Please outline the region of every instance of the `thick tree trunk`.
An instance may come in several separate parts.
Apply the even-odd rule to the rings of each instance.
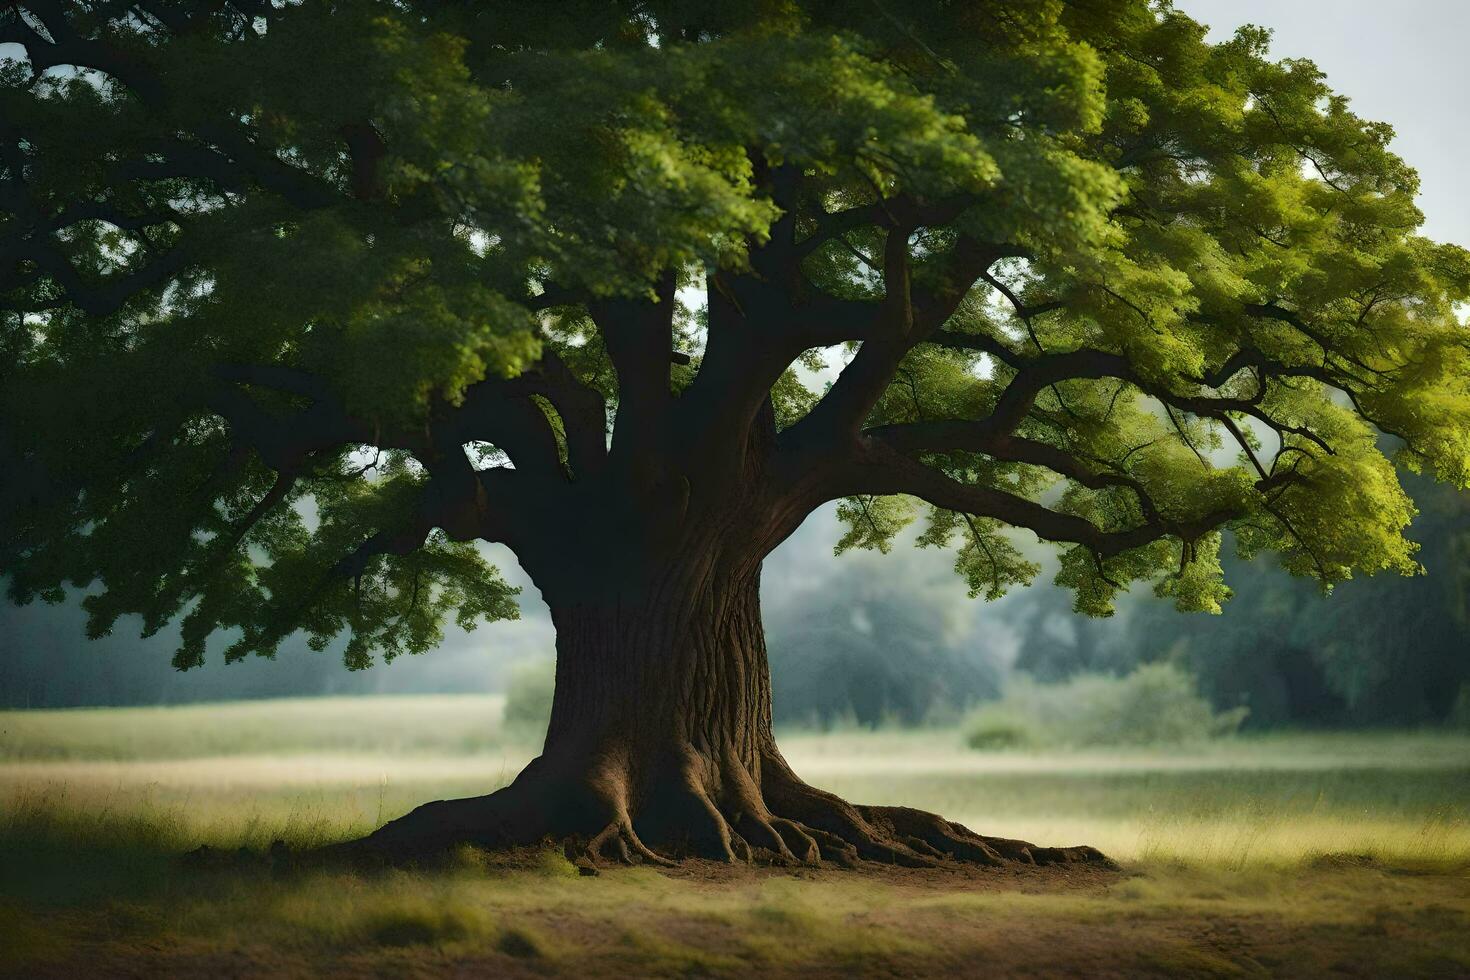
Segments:
[[[707,559],[669,565],[655,577],[631,575],[625,584],[609,586],[605,573],[587,578],[600,584],[582,589],[561,584],[547,593],[558,635],[555,701],[544,750],[508,787],[483,798],[426,804],[350,847],[396,859],[421,856],[460,844],[510,848],[554,839],[580,859],[664,862],[686,856],[782,863],[853,862],[861,858],[919,866],[955,859],[987,863],[1104,860],[1091,848],[1042,849],[1017,841],[982,837],[932,814],[901,807],[857,807],[802,782],[783,759],[772,736],[770,683],[759,604],[759,562],[722,565]]]
[[[697,568],[678,568],[646,588],[553,605],[552,616],[557,632],[556,694],[545,746],[547,756],[599,754],[622,744],[636,751],[638,768],[649,776],[671,760],[657,758],[671,747],[686,747],[705,757],[726,760],[758,775],[759,757],[771,734],[770,685],[759,606],[758,571],[743,576],[702,572]]]

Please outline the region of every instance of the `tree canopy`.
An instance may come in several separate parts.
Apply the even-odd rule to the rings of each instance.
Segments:
[[[346,631],[348,666],[434,646],[446,615],[468,623],[514,615],[513,592],[473,548],[480,538],[617,573],[609,558],[576,550],[589,530],[615,524],[652,538],[690,513],[718,522],[709,488],[759,482],[772,521],[752,533],[757,552],[774,547],[820,502],[843,499],[844,547],[885,547],[908,521],[923,519],[922,544],[951,549],[974,594],[994,597],[1034,576],[1010,528],[1055,542],[1078,610],[1101,614],[1129,583],[1146,580],[1184,609],[1217,610],[1227,597],[1218,554],[1224,529],[1244,557],[1275,551],[1286,569],[1329,586],[1362,572],[1418,570],[1395,466],[1470,485],[1470,349],[1455,307],[1470,295],[1467,253],[1417,235],[1416,174],[1390,150],[1391,127],[1359,119],[1310,62],[1267,58],[1268,31],[1247,27],[1221,45],[1165,2],[1101,0],[946,3],[768,0],[532,3],[21,0],[0,13],[0,567],[21,602],[84,587],[93,634],[137,613],[150,633],[183,616],[179,668],[199,663],[212,633],[229,633],[228,658],[270,652],[296,629],[320,646]],[[1378,432],[1400,440],[1392,460],[1378,450]]]

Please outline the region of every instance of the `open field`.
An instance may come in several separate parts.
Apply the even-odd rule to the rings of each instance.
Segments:
[[[510,779],[533,750],[500,733],[494,697],[435,697],[262,702],[183,708],[0,713],[0,971],[31,975],[126,972],[398,975],[452,970],[536,974],[740,975],[885,973],[1291,975],[1470,975],[1470,738],[1439,734],[1286,735],[1239,738],[1181,749],[1031,754],[969,752],[955,732],[797,734],[782,738],[789,759],[807,779],[865,803],[902,803],[938,810],[979,830],[1051,844],[1094,843],[1124,864],[1121,874],[745,870],[693,863],[671,875],[631,868],[584,880],[554,853],[492,862],[471,853],[435,871],[364,874],[271,870],[262,859],[228,871],[188,868],[176,856],[198,845],[263,848],[278,838],[300,846],[357,834],[428,799],[484,792]]]

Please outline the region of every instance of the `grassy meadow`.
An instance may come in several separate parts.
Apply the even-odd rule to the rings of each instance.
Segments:
[[[406,975],[481,970],[509,975],[849,975],[856,973],[1167,975],[1470,975],[1470,737],[1430,732],[1241,736],[1172,749],[977,753],[954,731],[786,733],[781,743],[798,773],[853,800],[933,808],[980,831],[1052,844],[1093,843],[1123,864],[1119,874],[984,871],[889,874],[877,869],[730,869],[694,861],[669,874],[635,867],[583,879],[556,853],[502,859],[466,852],[441,869],[363,874],[272,869],[263,859],[217,869],[191,867],[178,856],[204,843],[222,849],[315,844],[362,833],[428,799],[482,793],[509,780],[535,749],[499,726],[500,699],[469,696],[263,701],[175,708],[0,712],[0,972],[18,975],[262,973],[276,975]]]

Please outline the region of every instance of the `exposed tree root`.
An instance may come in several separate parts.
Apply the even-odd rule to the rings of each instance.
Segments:
[[[1082,863],[1112,867],[1112,862],[1092,847],[1039,847],[1022,841],[983,836],[932,813],[905,807],[855,805],[800,781],[773,746],[761,756],[759,786],[747,767],[727,758],[716,765],[707,757],[688,749],[658,779],[604,754],[596,764],[571,767],[543,758],[532,763],[510,786],[484,797],[426,804],[362,839],[328,849],[328,856],[391,863],[425,860],[464,844],[494,850],[560,841],[568,857],[589,872],[608,863],[670,865],[685,857],[788,866],[816,866],[826,860],[848,868],[864,860],[920,869],[966,863],[990,866]]]

